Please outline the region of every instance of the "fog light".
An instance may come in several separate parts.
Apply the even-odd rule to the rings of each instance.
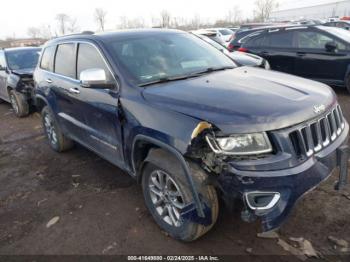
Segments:
[[[244,193],[244,198],[249,208],[253,210],[265,210],[273,208],[277,203],[280,199],[280,193],[278,192],[265,192],[255,191],[253,192],[248,192]]]

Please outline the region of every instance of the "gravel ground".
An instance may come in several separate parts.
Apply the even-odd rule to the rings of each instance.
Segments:
[[[164,254],[198,255],[202,254],[213,255],[291,255],[290,251],[285,251],[276,239],[265,239],[257,237],[260,227],[259,222],[248,224],[241,221],[238,213],[230,214],[224,209],[220,214],[217,224],[207,235],[192,243],[182,243],[172,239],[159,229],[145,207],[140,186],[124,172],[81,146],[62,154],[55,153],[50,149],[42,132],[39,114],[35,113],[24,119],[17,119],[7,103],[2,103],[0,107],[0,255],[24,254],[28,255],[49,254],[61,255],[98,254],[114,255],[118,254],[131,255],[138,254],[147,255]],[[290,238],[303,238],[309,241],[318,253],[324,255],[336,255],[343,254],[338,246],[328,240],[329,235],[350,242],[350,206],[349,187],[342,194],[332,190],[337,174],[300,200],[289,219],[279,231],[279,238],[290,244],[297,246]],[[345,115],[350,122],[350,97],[345,91],[338,89],[337,93]],[[59,221],[47,229],[47,224],[53,217],[59,217]],[[282,260],[291,260],[294,256],[282,256]]]

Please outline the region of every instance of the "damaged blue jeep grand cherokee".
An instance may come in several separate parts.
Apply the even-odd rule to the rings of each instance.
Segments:
[[[125,171],[142,184],[145,203],[158,225],[176,239],[191,242],[206,233],[216,222],[219,210],[219,197],[223,199],[220,203],[232,209],[236,202],[242,209],[241,218],[246,221],[261,220],[263,232],[278,228],[285,220],[298,198],[329,177],[336,167],[340,169],[337,187],[341,188],[346,184],[348,155],[347,139],[349,128],[333,91],[327,85],[286,74],[249,67],[238,67],[231,59],[201,40],[185,32],[170,30],[151,29],[98,34],[79,34],[55,39],[48,42],[44,48],[37,68],[34,75],[36,88],[36,105],[41,112],[43,125],[51,147],[59,152],[71,149],[74,141],[88,148]]]

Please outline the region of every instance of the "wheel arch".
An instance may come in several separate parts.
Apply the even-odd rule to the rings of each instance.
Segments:
[[[163,150],[178,160],[187,181],[190,187],[191,193],[192,193],[198,215],[201,217],[205,217],[205,215],[201,204],[200,199],[193,180],[191,174],[188,164],[183,156],[179,151],[167,144],[154,138],[144,135],[140,134],[135,136],[132,146],[131,155],[132,168],[137,179],[137,181],[141,181],[142,177],[142,169],[146,160],[148,155],[152,149],[158,148]]]

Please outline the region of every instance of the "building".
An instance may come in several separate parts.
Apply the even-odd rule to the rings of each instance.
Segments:
[[[271,13],[270,19],[274,21],[285,21],[305,19],[318,19],[323,20],[332,17],[337,17],[350,16],[350,0],[296,0],[292,1],[290,0],[280,1],[279,7]]]
[[[47,40],[45,39],[36,38],[34,39],[15,39],[11,41],[10,46],[13,47],[17,47],[34,46],[40,46],[44,44]]]

